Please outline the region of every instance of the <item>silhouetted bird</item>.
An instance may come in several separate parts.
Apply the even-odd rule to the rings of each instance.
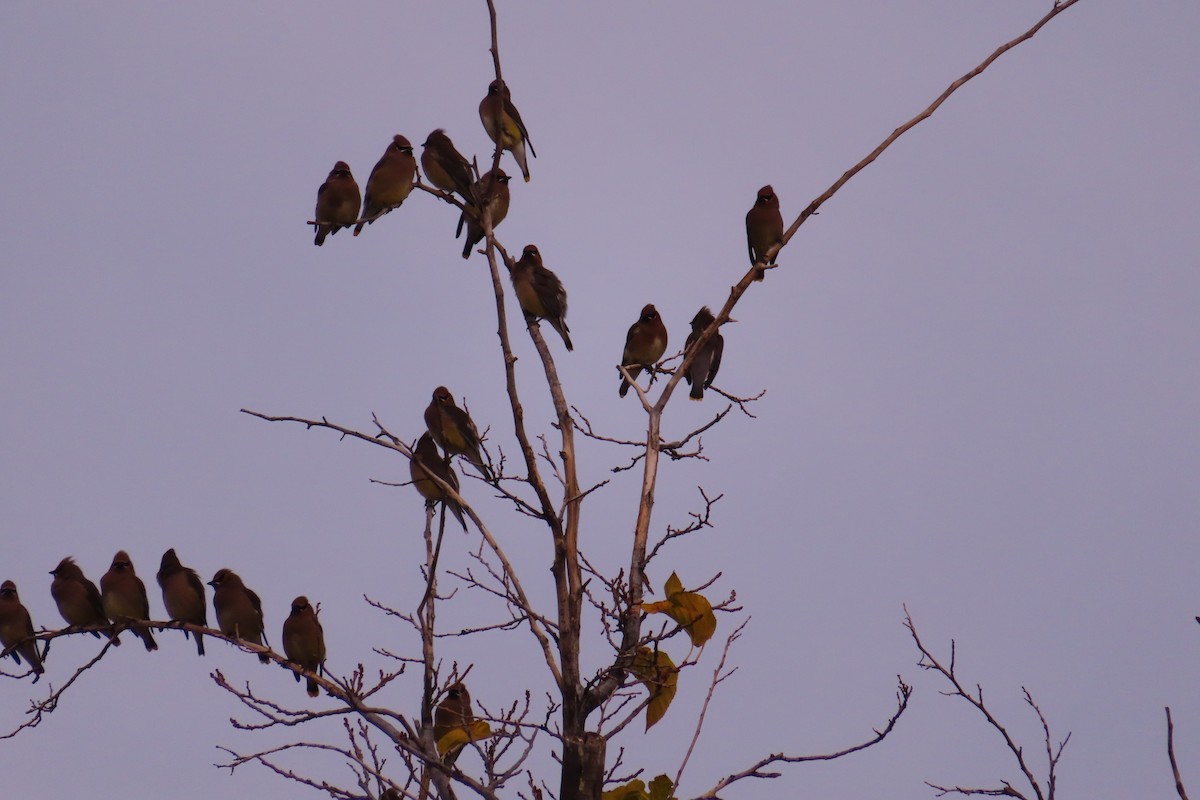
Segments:
[[[694,359],[685,378],[691,387],[689,398],[695,400],[703,400],[704,389],[712,385],[720,366],[724,343],[719,329],[706,343]],[[699,310],[691,322],[691,331],[685,344],[685,354],[689,354],[695,343],[703,332],[716,318],[706,305]]]
[[[326,656],[323,630],[314,610],[305,596],[299,596],[293,600],[289,616],[285,619],[282,632],[282,642],[285,654],[288,660],[315,674],[319,674]],[[308,676],[306,685],[308,696],[317,697],[319,693],[319,683],[314,679]],[[300,673],[294,673],[296,681],[300,682]]]
[[[360,190],[351,173],[349,166],[343,161],[338,161],[330,172],[325,182],[319,187],[314,219],[316,232],[314,245],[322,246],[327,235],[334,234],[343,227],[348,227],[357,220],[361,205]]]
[[[354,236],[358,236],[365,224],[371,224],[373,218],[402,204],[412,191],[416,172],[416,164],[411,143],[404,136],[396,134],[368,178],[364,195],[362,216],[367,222],[359,222],[354,228]]]
[[[635,379],[643,368],[648,370],[653,381],[653,366],[664,354],[668,340],[667,331],[654,305],[648,303],[642,310],[638,320],[631,326],[628,332],[622,356],[621,364],[626,367],[631,377]],[[619,395],[624,398],[630,387],[629,382],[622,376]]]
[[[426,471],[439,478],[459,493],[460,488],[457,476],[446,459],[441,456],[431,435],[427,432],[421,436],[413,452],[414,456],[410,461],[410,474],[414,485],[422,496],[431,503],[442,502],[460,523],[465,531],[467,527],[462,507],[430,478]]]
[[[527,144],[531,155],[537,156],[519,112],[513,104],[511,98],[511,92],[503,80],[497,79],[489,84],[488,93],[479,105],[479,114],[484,127],[492,141],[511,153],[518,164],[527,183],[530,179],[525,150]]]
[[[782,239],[784,228],[778,199],[771,185],[765,185],[758,192],[755,203],[746,215],[746,224],[749,260],[752,265],[759,262],[768,250]],[[756,273],[755,280],[762,280],[766,272],[760,268]],[[776,259],[773,255],[766,263],[774,264]]]
[[[208,627],[204,585],[199,576],[194,570],[184,567],[179,560],[173,547],[163,554],[159,570],[156,577],[162,592],[164,604],[170,620]],[[196,632],[195,638],[198,655],[205,655],[202,633]],[[189,637],[189,632],[184,630],[185,637]]]
[[[7,650],[11,648],[9,654],[19,665],[23,657],[35,674],[34,683],[44,671],[41,655],[29,612],[21,602],[14,582],[6,579],[0,586],[0,648]]]
[[[443,129],[439,128],[430,133],[424,143],[421,158],[421,166],[425,176],[434,186],[444,191],[457,193],[469,205],[476,203],[472,192],[473,174],[470,162],[459,152]]]
[[[144,583],[136,574],[129,555],[124,550],[116,552],[109,570],[101,577],[100,588],[103,605],[106,614],[119,629],[126,625],[142,640],[147,651],[153,651],[159,649],[149,627],[130,623],[146,622],[150,619],[148,598]]]
[[[453,397],[446,387],[440,386],[434,390],[431,402],[424,412],[424,418],[429,432],[437,444],[449,455],[463,455],[476,467],[488,481],[494,480],[493,475],[482,457],[480,436],[475,424],[466,411],[457,407]]]
[[[223,634],[257,645],[266,646],[262,606],[258,595],[247,587],[239,576],[228,568],[221,568],[208,584],[214,588],[213,603],[219,628]],[[263,664],[269,663],[270,659],[264,652],[257,656]]]
[[[491,223],[493,230],[506,218],[510,205],[509,176],[499,168],[486,172],[474,185],[472,191],[478,202],[478,208],[461,214],[455,238],[461,235],[464,225],[468,231],[462,254],[464,259],[469,258],[475,245],[484,240],[486,235],[482,222],[482,216],[486,211],[490,212]]]
[[[435,742],[441,742],[444,737],[453,730],[466,728],[469,736],[469,727],[474,720],[470,695],[463,682],[457,682],[448,688],[445,698],[437,705],[434,715],[434,732]],[[452,765],[463,747],[459,746],[443,754],[443,762]]]
[[[100,592],[94,583],[87,579],[81,569],[71,557],[65,557],[51,573],[54,577],[51,587],[51,593],[59,609],[60,613],[69,626],[85,627],[99,625],[109,626],[110,622],[104,608]],[[107,634],[115,647],[122,643],[110,628]],[[100,639],[102,633],[93,630],[92,635]]]
[[[518,301],[527,319],[543,318],[561,335],[568,352],[573,348],[565,318],[567,310],[567,293],[557,275],[543,265],[540,253],[535,245],[530,244],[525,247],[521,257],[514,265],[510,275]]]

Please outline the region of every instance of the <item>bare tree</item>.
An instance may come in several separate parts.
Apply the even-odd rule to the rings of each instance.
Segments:
[[[649,387],[636,383],[628,364],[616,367],[632,385],[648,422],[645,439],[623,439],[599,430],[567,400],[552,351],[534,317],[523,324],[539,355],[544,387],[554,407],[554,432],[532,432],[525,417],[522,393],[505,302],[507,280],[517,262],[495,232],[494,182],[478,181],[473,197],[444,191],[419,176],[415,187],[445,202],[483,233],[482,249],[495,298],[496,326],[517,455],[510,459],[498,448],[483,447],[485,481],[494,493],[511,504],[513,513],[541,530],[553,585],[554,607],[540,608],[486,518],[476,511],[450,474],[414,461],[414,480],[436,488],[424,519],[423,597],[415,609],[397,609],[380,600],[367,598],[373,609],[412,628],[417,646],[405,651],[377,650],[394,666],[372,675],[361,664],[345,677],[312,672],[273,650],[206,627],[162,621],[128,622],[127,627],[173,628],[223,639],[313,681],[337,703],[326,711],[294,706],[213,673],[213,682],[240,701],[252,716],[232,723],[245,730],[286,729],[334,717],[343,724],[341,742],[295,740],[254,752],[227,750],[229,770],[254,762],[289,780],[341,798],[455,798],[460,791],[488,799],[514,793],[539,800],[547,793],[562,800],[597,799],[607,787],[621,797],[671,798],[680,785],[715,691],[734,671],[728,658],[746,622],[739,623],[720,648],[688,751],[680,763],[648,783],[636,772],[624,774],[622,753],[612,754],[607,744],[642,719],[647,728],[667,713],[677,690],[696,687],[685,678],[699,665],[722,617],[741,613],[734,591],[721,589],[722,600],[708,600],[721,574],[688,588],[673,574],[660,602],[647,602],[647,567],[692,533],[712,525],[711,511],[720,498],[701,492],[701,504],[685,527],[655,527],[653,517],[660,459],[704,458],[699,436],[715,428],[735,407],[750,417],[754,399],[716,390],[729,404],[705,424],[674,441],[662,438],[662,419],[692,363],[762,274],[772,271],[776,255],[822,205],[908,131],[935,112],[955,92],[1079,0],[1061,0],[1023,34],[1003,44],[889,136],[805,207],[776,244],[734,281],[722,306],[686,350],[651,367]],[[642,470],[636,521],[628,543],[628,567],[610,575],[593,565],[579,544],[586,501],[605,484],[579,484],[576,433],[631,454],[616,470]],[[466,690],[472,666],[443,663],[437,644],[443,636],[471,637],[497,629],[526,637],[545,667],[548,689],[530,690],[503,707],[473,707]],[[861,740],[817,755],[770,754],[731,773],[695,798],[718,798],[739,781],[779,777],[780,765],[842,758],[874,746],[893,733],[910,700],[912,688],[898,676],[895,707],[881,714],[884,723]],[[928,669],[938,672],[1002,734],[1035,798],[1053,800],[1056,767],[1067,739],[1052,747],[1048,723],[1027,691],[1026,698],[1045,728],[1048,774],[1039,780],[1020,748],[986,709],[980,689],[973,694],[959,683],[953,656],[945,667],[923,645],[910,618],[905,621]],[[242,410],[270,422],[296,423],[390,451],[412,461],[417,447],[374,416],[366,431],[328,419]],[[460,631],[442,631],[437,625],[437,610],[460,590],[483,594],[503,616],[497,621]],[[472,531],[469,570],[441,574],[438,561],[446,540],[446,511],[459,512]],[[288,757],[309,751],[335,754],[349,765],[355,777],[352,786],[301,771]],[[396,709],[377,704],[377,696],[411,667],[422,672],[420,709]],[[39,725],[81,675],[101,661],[113,644],[109,641],[64,684],[32,703],[29,718],[7,735]],[[557,781],[535,774],[530,762],[537,752],[550,752],[560,767]],[[933,786],[938,792],[1030,797],[1007,782],[996,790]],[[495,81],[503,81],[495,5],[488,0]],[[604,660],[586,665],[580,651],[584,635],[608,644]],[[457,754],[468,747],[479,755],[480,771],[459,767]],[[37,634],[44,642],[93,630],[70,628]],[[490,167],[498,171],[504,150],[498,142]],[[385,209],[352,224],[380,219]]]

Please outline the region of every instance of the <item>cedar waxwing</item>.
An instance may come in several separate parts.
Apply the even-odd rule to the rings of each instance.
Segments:
[[[441,456],[431,435],[427,432],[421,436],[414,451],[414,457],[410,461],[410,472],[413,484],[424,497],[432,504],[442,500],[448,509],[460,523],[465,531],[467,527],[463,511],[458,503],[449,497],[442,488],[429,478],[425,470],[436,476],[452,487],[458,493],[460,489],[458,478],[449,462]]]
[[[81,569],[71,557],[65,557],[51,573],[54,577],[51,587],[51,592],[62,616],[69,626],[80,627],[99,625],[108,626],[110,622],[104,609],[100,592],[94,583],[87,579]],[[121,645],[120,639],[110,630],[108,634],[114,646]],[[102,633],[93,630],[92,635],[100,639]]]
[[[631,377],[636,378],[643,368],[649,371],[653,381],[653,366],[663,355],[666,349],[668,338],[667,331],[654,305],[648,303],[642,310],[638,320],[632,325],[628,331],[621,364],[627,368]],[[624,398],[630,387],[629,382],[622,376],[619,395]]]
[[[691,387],[689,398],[695,400],[703,400],[704,389],[710,387],[719,369],[723,352],[723,338],[719,330],[705,343],[704,347],[695,357],[685,378]],[[685,354],[691,350],[694,343],[715,318],[710,309],[704,305],[691,321],[692,330],[687,339],[685,346]]]
[[[455,238],[461,235],[464,223],[468,231],[462,254],[464,259],[469,259],[473,247],[484,239],[486,234],[480,221],[484,209],[490,210],[493,231],[506,218],[510,204],[509,177],[501,168],[486,172],[474,185],[472,191],[477,200],[478,208],[461,214]]]
[[[116,553],[109,569],[102,577],[100,583],[101,596],[105,612],[119,630],[123,624],[146,621],[150,619],[148,598],[144,583],[136,574],[129,555],[123,550]],[[147,651],[153,651],[159,649],[148,626],[131,626],[130,629],[142,640]]]
[[[421,160],[421,166],[427,180],[442,191],[458,193],[468,206],[476,202],[472,192],[473,174],[470,162],[458,151],[443,129],[439,128],[430,133],[423,145]]]
[[[767,251],[782,239],[784,228],[783,221],[779,208],[779,200],[770,184],[759,189],[754,206],[746,214],[746,224],[749,258],[752,265],[758,262]],[[766,271],[760,269],[756,271],[755,280],[763,280]],[[774,264],[776,260],[774,256],[766,263]]]
[[[317,674],[321,671],[326,655],[323,630],[314,610],[305,596],[298,596],[293,600],[289,616],[285,619],[282,632],[282,644],[287,659],[307,671]],[[312,678],[307,678],[307,692],[310,697],[317,697],[319,693],[319,684]],[[299,673],[293,673],[298,683],[301,677]]]
[[[401,205],[412,190],[416,173],[416,164],[411,143],[403,136],[397,133],[373,169],[367,181],[364,197],[362,216],[369,221],[357,223],[353,235],[358,236],[365,224],[371,224],[374,218]]]
[[[445,698],[437,705],[434,715],[434,733],[435,743],[441,741],[450,731],[468,726],[474,721],[470,695],[463,682],[457,682],[448,688]],[[444,753],[443,760],[448,764],[453,764],[462,748]]]
[[[214,588],[213,603],[219,628],[223,634],[257,645],[266,646],[263,616],[261,602],[257,594],[245,586],[240,576],[227,568],[221,568],[208,584]],[[265,664],[270,662],[269,656],[264,653],[258,655],[259,661]]]
[[[182,566],[173,547],[163,554],[160,567],[156,577],[162,592],[165,607],[171,620],[208,627],[204,585],[196,571]],[[201,633],[195,633],[197,651],[200,656],[205,655],[203,640]],[[189,637],[189,632],[184,630],[185,637]]]
[[[520,260],[513,267],[510,275],[518,301],[527,319],[543,318],[560,334],[568,351],[574,350],[565,319],[567,309],[567,293],[557,275],[543,266],[540,253],[535,245],[531,244],[525,247]]]
[[[511,153],[521,169],[525,182],[529,182],[530,178],[525,151],[527,144],[531,155],[536,156],[533,146],[521,117],[511,100],[511,93],[504,80],[496,79],[489,84],[488,93],[479,105],[479,114],[484,127],[492,141]]]
[[[16,585],[10,580],[6,580],[0,586],[0,648],[7,649],[11,648],[9,654],[19,665],[23,657],[35,675],[34,683],[44,671],[42,660],[30,615],[19,599]]]
[[[494,480],[490,470],[482,458],[480,436],[475,424],[466,411],[457,407],[453,397],[446,387],[440,386],[434,390],[431,402],[424,412],[424,418],[429,432],[435,441],[449,456],[454,454],[463,455],[475,466],[488,481]]]
[[[317,233],[314,240],[314,245],[321,246],[328,234],[335,234],[343,227],[348,227],[357,220],[361,206],[360,190],[351,173],[349,166],[343,161],[337,161],[324,183],[319,187],[314,220]]]

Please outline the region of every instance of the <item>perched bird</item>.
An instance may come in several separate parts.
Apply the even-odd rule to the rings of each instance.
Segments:
[[[313,608],[305,596],[297,596],[292,603],[290,613],[283,624],[282,637],[283,648],[287,659],[309,672],[318,673],[322,668],[326,653],[322,627]],[[319,693],[319,686],[316,680],[310,677],[307,681],[307,692],[310,697],[317,697]],[[300,673],[294,673],[296,681],[300,681]]]
[[[567,308],[567,293],[557,275],[543,265],[539,250],[535,245],[529,244],[524,249],[521,257],[512,268],[510,275],[518,301],[527,319],[543,318],[560,334],[568,351],[572,351],[573,347],[565,319]]]
[[[368,178],[364,195],[362,215],[368,222],[359,222],[354,229],[354,236],[358,236],[365,224],[369,224],[378,216],[402,204],[412,190],[416,173],[416,164],[411,143],[404,136],[396,134]]]
[[[462,507],[430,478],[430,474],[439,478],[452,487],[456,493],[460,490],[457,476],[448,461],[441,456],[431,435],[427,432],[421,436],[413,452],[414,456],[410,461],[410,472],[413,483],[422,496],[431,503],[442,502],[460,523],[465,531],[467,527]]]
[[[6,650],[19,665],[23,657],[35,675],[35,682],[44,671],[41,655],[29,613],[19,599],[17,589],[13,581],[7,580],[0,584],[0,647]]]
[[[749,260],[752,265],[759,262],[767,251],[782,239],[784,228],[783,221],[779,208],[779,201],[771,185],[765,185],[758,192],[755,203],[746,215],[746,224]],[[766,271],[760,269],[756,271],[755,280],[763,280]],[[775,264],[775,256],[765,263]]]
[[[486,480],[493,481],[492,473],[482,458],[480,436],[475,424],[466,411],[457,407],[453,397],[445,386],[439,386],[434,390],[431,402],[424,412],[424,418],[429,432],[433,439],[448,455],[463,455],[479,470]]]
[[[637,321],[629,328],[622,356],[621,364],[627,368],[631,377],[636,378],[642,369],[649,370],[653,380],[653,366],[664,354],[668,339],[667,331],[654,305],[649,303],[643,308]],[[630,387],[630,383],[622,376],[619,395],[624,398]]]
[[[490,211],[491,223],[493,230],[506,218],[510,205],[509,176],[499,167],[484,174],[474,185],[472,191],[477,201],[478,209],[472,209],[461,214],[455,238],[461,235],[465,224],[467,231],[467,235],[462,254],[464,259],[468,259],[474,246],[483,240],[486,235],[482,223],[482,216],[485,210]]]
[[[199,576],[194,570],[184,567],[179,560],[173,547],[163,554],[160,567],[156,577],[162,592],[164,605],[171,620],[208,627],[204,585]],[[198,655],[205,655],[202,633],[196,633],[195,638]],[[185,630],[185,638],[190,634]]]
[[[703,400],[704,389],[710,387],[719,369],[723,352],[724,341],[719,328],[695,357],[685,378],[691,387],[689,398],[695,400]],[[710,309],[706,305],[697,312],[691,322],[692,330],[687,339],[685,346],[685,354],[689,353],[703,332],[715,319]]]
[[[434,715],[434,734],[435,742],[441,742],[446,735],[454,730],[469,726],[474,720],[470,695],[464,684],[460,681],[450,686],[445,697],[436,707]],[[442,759],[448,764],[453,764],[462,746],[444,754]]]
[[[537,157],[526,128],[518,111],[511,100],[511,93],[504,80],[496,79],[489,84],[487,95],[480,103],[479,112],[482,123],[492,141],[511,153],[521,169],[525,182],[529,182],[530,178],[525,151],[527,144],[531,155]]]
[[[150,617],[148,598],[144,583],[136,574],[129,555],[123,550],[116,553],[109,569],[100,579],[100,588],[103,605],[106,615],[119,627],[132,623],[148,621]],[[153,651],[159,649],[148,626],[130,626],[131,630],[142,640],[147,651]]]
[[[327,235],[334,234],[343,227],[349,227],[358,217],[361,205],[360,190],[351,173],[349,166],[343,161],[337,161],[325,181],[318,189],[314,228],[317,232],[314,241],[314,245],[321,246]]]
[[[472,191],[473,174],[470,162],[458,151],[443,129],[439,128],[430,133],[424,143],[421,158],[421,167],[427,179],[436,187],[444,191],[458,193],[468,205],[474,205],[475,201]]]
[[[71,557],[66,557],[49,573],[55,577],[51,585],[51,593],[65,621],[71,626],[84,627],[98,625],[108,626],[110,622],[104,608],[100,592],[94,583],[87,579],[81,569]],[[120,639],[110,632],[109,637],[116,647],[121,644]],[[100,639],[101,632],[93,630],[92,635]]]
[[[266,646],[263,615],[261,602],[257,594],[245,586],[241,578],[229,568],[219,569],[208,584],[214,588],[213,603],[219,628],[223,634],[257,645]],[[260,662],[269,663],[270,657],[263,653],[258,655]]]

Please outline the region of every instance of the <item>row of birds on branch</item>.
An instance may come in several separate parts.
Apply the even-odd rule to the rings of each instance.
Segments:
[[[368,178],[365,194],[361,193],[348,164],[338,160],[318,190],[314,221],[315,245],[322,246],[327,236],[354,225],[354,235],[358,236],[366,225],[402,204],[411,192],[417,176],[417,166],[411,141],[396,133]],[[422,146],[421,167],[427,180],[437,188],[460,197],[463,202],[456,238],[466,229],[467,235],[462,255],[468,259],[471,251],[484,237],[483,213],[490,210],[490,223],[494,229],[507,215],[510,202],[509,175],[497,166],[477,178],[478,170],[462,155],[441,127],[429,134]],[[526,128],[504,82],[498,78],[490,83],[487,94],[479,104],[479,114],[485,130],[496,145],[513,155],[527,183],[530,179],[526,153],[536,156]]]
[[[144,582],[138,577],[128,552],[118,551],[97,588],[71,556],[64,558],[52,571],[50,592],[69,629],[86,629],[99,639],[105,634],[115,647],[121,644],[120,633],[127,628],[142,641],[147,652],[159,649],[152,632],[149,600]],[[212,602],[220,632],[225,635],[262,647],[267,647],[261,599],[231,569],[221,568],[207,584],[213,588]],[[169,620],[208,628],[205,585],[195,571],[182,565],[173,547],[164,553],[156,576]],[[14,581],[6,580],[0,587],[0,646],[20,664],[23,657],[37,678],[44,672],[43,658],[29,612],[21,602]],[[326,658],[323,631],[315,611],[305,596],[295,597],[282,629],[282,644],[287,660],[311,673],[317,674]],[[193,631],[198,655],[205,655],[203,635]],[[315,678],[307,678],[308,695],[316,697],[319,688]],[[270,663],[266,653],[258,653],[260,662]]]
[[[98,588],[71,557],[64,558],[52,571],[51,594],[69,629],[86,629],[99,639],[106,635],[115,647],[121,645],[120,633],[127,628],[143,641],[147,652],[159,649],[150,626],[150,607],[146,589],[126,551],[118,551]],[[233,571],[222,567],[208,584],[213,588],[213,606],[221,634],[266,648],[261,600]],[[282,629],[282,642],[286,659],[312,675],[306,677],[307,694],[313,698],[319,695],[319,686],[314,676],[322,670],[326,655],[323,631],[315,610],[304,595],[294,599]],[[170,621],[208,627],[204,584],[196,572],[182,565],[173,547],[164,553],[156,576]],[[15,583],[6,579],[0,586],[0,647],[18,663],[26,661],[37,680],[44,671],[43,658],[29,612],[20,600]],[[460,680],[451,685],[436,710],[434,720],[435,741],[441,741],[448,732],[472,723],[471,698]],[[193,631],[198,654],[205,655],[203,634]],[[269,663],[270,657],[260,652],[259,661]]]

